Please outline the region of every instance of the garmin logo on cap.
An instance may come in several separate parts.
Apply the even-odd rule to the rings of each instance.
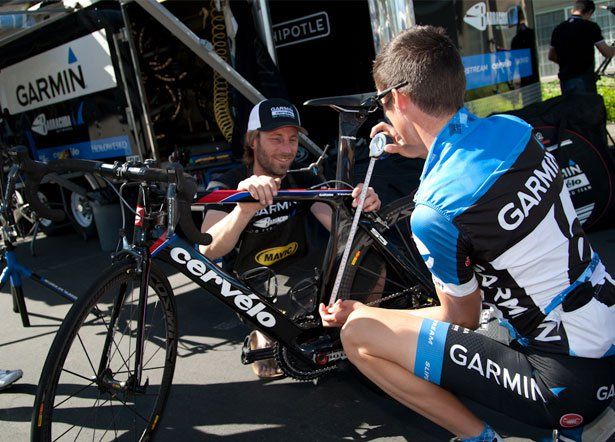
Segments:
[[[271,114],[272,118],[292,118],[292,119],[296,118],[294,110],[290,107],[284,106],[278,106],[276,107],[272,107],[271,110]]]

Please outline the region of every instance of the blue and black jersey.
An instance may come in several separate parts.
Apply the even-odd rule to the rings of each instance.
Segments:
[[[499,318],[519,344],[541,351],[591,358],[601,358],[615,354],[615,284],[592,249],[578,221],[556,160],[533,135],[531,126],[512,116],[496,115],[482,120],[462,108],[444,127],[430,148],[415,198],[416,207],[411,220],[414,239],[439,289],[452,296],[465,296],[480,287],[486,304],[494,307]]]

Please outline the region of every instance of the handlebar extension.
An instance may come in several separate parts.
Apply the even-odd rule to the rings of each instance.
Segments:
[[[144,182],[142,181],[169,183],[177,183],[177,188],[179,215],[179,224],[186,237],[191,241],[203,245],[211,244],[212,239],[209,234],[201,233],[192,220],[190,205],[194,198],[197,188],[195,181],[192,177],[184,173],[180,166],[167,169],[160,169],[141,166],[131,166],[127,163],[121,164],[108,164],[97,161],[77,159],[53,160],[45,164],[30,159],[27,148],[23,146],[17,146],[10,149],[9,154],[14,162],[19,165],[25,176],[25,195],[32,208],[42,217],[55,221],[62,221],[65,216],[63,211],[48,208],[40,199],[38,195],[38,188],[43,177],[47,174],[54,172],[84,172],[132,181]]]

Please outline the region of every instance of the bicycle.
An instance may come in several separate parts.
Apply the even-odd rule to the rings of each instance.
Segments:
[[[6,188],[5,190],[0,182],[0,236],[2,241],[0,245],[0,262],[4,267],[0,276],[0,290],[8,281],[13,301],[13,311],[20,314],[23,327],[30,327],[30,322],[21,279],[26,278],[52,292],[61,296],[73,303],[77,298],[74,294],[55,283],[39,275],[20,263],[15,252],[16,248],[15,240],[19,237],[24,237],[32,233],[31,251],[34,255],[34,243],[38,230],[39,219],[35,212],[25,208],[23,204],[19,204],[21,198],[15,190],[19,179],[19,165],[13,163],[7,175]],[[32,229],[27,233],[21,231],[15,216],[16,212],[33,222]],[[2,160],[0,160],[0,170],[4,169]]]
[[[177,354],[177,316],[172,288],[155,261],[167,262],[234,311],[244,320],[271,337],[276,343],[271,349],[242,350],[242,363],[274,357],[285,375],[299,380],[314,380],[336,369],[345,358],[337,329],[322,328],[316,309],[319,302],[326,302],[352,213],[350,189],[285,190],[279,192],[274,201],[304,200],[325,202],[333,207],[333,225],[322,270],[300,290],[305,308],[304,315],[291,318],[278,310],[269,295],[255,290],[250,281],[227,273],[197,251],[193,243],[208,244],[211,239],[196,228],[190,215],[190,205],[196,192],[195,182],[178,169],[155,169],[149,164],[106,164],[81,160],[64,160],[43,164],[31,162],[18,148],[12,154],[19,158],[27,178],[27,193],[43,216],[52,216],[36,198],[36,187],[42,176],[52,171],[78,170],[140,183],[133,243],[116,254],[112,264],[70,310],[51,347],[42,371],[34,405],[31,426],[31,439],[37,441],[57,440],[65,436],[76,439],[86,434],[93,439],[116,439],[128,432],[141,440],[149,440],[157,430],[171,385]],[[379,213],[361,213],[358,232],[342,275],[339,292],[341,298],[364,299],[369,295],[372,304],[414,308],[433,304],[431,278],[409,235],[409,222],[413,206],[409,195],[393,203]],[[376,109],[371,94],[313,100],[308,104],[330,106],[340,111],[340,145],[336,174],[337,181],[348,181],[353,167],[355,134],[367,115]],[[206,204],[213,201],[250,202],[249,192],[216,191],[198,198],[194,204]]]

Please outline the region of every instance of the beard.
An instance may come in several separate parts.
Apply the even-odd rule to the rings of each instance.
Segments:
[[[289,168],[293,161],[294,157],[287,157],[283,156],[273,157],[266,154],[260,145],[260,141],[257,141],[257,145],[254,152],[255,160],[260,166],[269,176],[282,178],[286,175]]]

